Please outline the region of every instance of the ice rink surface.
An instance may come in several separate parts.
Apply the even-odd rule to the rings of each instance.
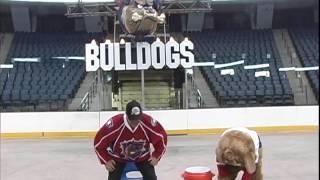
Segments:
[[[99,163],[93,148],[93,138],[75,138],[71,139],[29,139],[19,140],[1,139],[1,180],[107,180],[107,172]],[[259,134],[263,145],[263,167],[265,180],[314,180],[319,179],[319,132],[314,133],[279,133],[275,134],[269,133]],[[159,180],[182,180],[181,175],[187,167],[194,166],[207,166],[215,173],[217,171],[214,152],[219,135],[199,135],[197,136],[169,136],[167,152],[156,168],[157,174]]]

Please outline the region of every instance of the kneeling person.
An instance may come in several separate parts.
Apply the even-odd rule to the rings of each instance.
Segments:
[[[109,173],[109,177],[108,180],[120,180],[122,174],[127,162],[134,162],[143,176],[143,180],[157,180],[157,178],[154,167],[159,161],[166,151],[167,139],[167,135],[164,129],[159,122],[158,122],[150,116],[143,113],[140,104],[134,100],[127,104],[125,113],[116,115],[107,121],[106,123],[97,133],[94,140],[94,147],[99,160],[106,168]],[[155,149],[152,153],[149,145],[152,144]]]

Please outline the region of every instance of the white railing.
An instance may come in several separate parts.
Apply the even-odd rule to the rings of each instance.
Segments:
[[[191,80],[191,84],[192,88],[191,88],[193,92],[192,93],[196,96],[197,102],[197,107],[199,108],[203,107],[204,104],[202,96],[199,88],[197,88],[197,86],[194,81],[194,78],[191,76],[190,75]]]
[[[87,92],[81,101],[80,105],[80,109],[83,111],[88,111],[89,109],[89,104],[90,106],[89,99],[89,92]]]
[[[83,111],[89,111],[90,107],[91,102],[92,104],[92,99],[96,96],[97,92],[98,78],[97,74],[96,73],[94,80],[90,86],[89,90],[86,93],[82,99],[80,103],[80,110]]]
[[[197,94],[197,100],[198,108],[201,108],[203,105],[203,101],[202,96],[199,89],[198,88],[196,92],[197,92],[196,96]]]

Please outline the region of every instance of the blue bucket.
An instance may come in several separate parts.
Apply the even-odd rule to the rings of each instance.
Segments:
[[[136,166],[134,162],[128,162],[126,165],[126,166],[122,174],[121,180],[143,180],[142,176],[139,175],[139,173],[141,174]]]
[[[143,180],[143,177],[141,173],[139,172],[141,171],[130,171],[126,173],[126,176],[127,180]]]

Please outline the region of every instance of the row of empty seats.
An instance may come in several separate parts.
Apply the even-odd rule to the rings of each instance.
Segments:
[[[293,93],[286,75],[278,71],[278,68],[283,67],[271,30],[263,30],[251,31],[244,30],[242,31],[221,31],[194,33],[185,34],[195,43],[195,51],[196,61],[201,62],[210,62],[214,61],[217,64],[223,64],[243,60],[245,64],[236,66],[228,67],[234,69],[234,75],[221,75],[221,70],[227,68],[202,67],[200,68],[211,90],[221,106],[245,106],[250,105],[254,106],[261,105],[290,105],[294,103]],[[252,70],[244,69],[245,65],[256,65],[259,64],[270,64],[268,68]],[[270,72],[270,77],[255,77],[255,72],[264,70]]]
[[[93,39],[101,39],[102,35],[98,33],[88,33],[90,34],[84,33],[15,33],[13,41],[7,57],[8,61],[11,61],[11,58],[34,58],[41,57],[39,58],[49,59],[53,57],[79,56],[84,57],[85,49],[85,43],[89,43]]]
[[[63,106],[68,99],[73,98],[82,81],[85,76],[85,65],[83,61],[74,61],[66,62],[62,60],[49,60],[41,62],[14,63],[14,68],[9,70],[5,70],[1,72],[0,81],[0,87],[1,103],[3,106],[18,105],[24,106],[25,105],[30,105],[47,104],[49,109],[49,104],[54,104],[54,109],[59,108],[56,110],[63,108]],[[47,107],[41,107],[45,109]]]
[[[7,63],[13,63],[13,69],[3,69],[0,75],[0,103],[2,107],[6,109],[13,106],[29,107],[32,106],[31,110],[37,110],[41,111],[52,110],[63,110],[68,102],[73,98],[86,74],[85,69],[85,61],[81,60],[55,59],[54,57],[69,57],[73,56],[84,57],[85,47],[85,43],[89,43],[93,38],[97,39],[101,39],[101,34],[75,33],[70,34],[64,33],[15,33],[15,35],[7,59]],[[14,62],[11,58],[40,58],[40,62]]]

